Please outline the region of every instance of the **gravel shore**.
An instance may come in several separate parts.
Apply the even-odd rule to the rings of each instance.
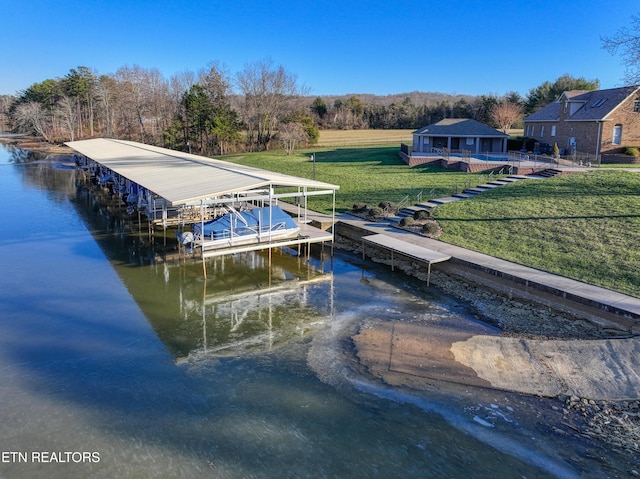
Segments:
[[[431,285],[477,311],[477,319],[498,328],[502,337],[538,340],[595,340],[636,337],[637,325],[632,329],[629,324],[612,321],[610,317],[601,317],[597,312],[576,310],[564,307],[552,308],[547,300],[540,304],[528,298],[519,297],[513,291],[513,285],[503,288],[488,281],[478,282],[478,277],[468,279],[460,275],[445,272],[455,267],[448,267],[432,272],[430,279]],[[562,428],[562,434],[572,433],[577,437],[602,444],[631,458],[629,463],[638,465],[627,471],[632,477],[640,476],[640,465],[635,456],[640,450],[640,398],[619,401],[597,400],[586,397],[561,395],[556,396],[558,403],[557,408],[562,410],[563,420],[557,426]],[[393,261],[396,268],[413,277],[426,281],[427,275],[425,266],[412,261],[399,261]],[[375,348],[376,344],[366,343],[368,339],[380,345],[380,339],[369,331],[361,336],[355,335],[353,339],[357,349]],[[339,237],[337,244],[340,249],[360,253],[360,244]],[[411,379],[405,386],[421,388],[419,377],[413,372]],[[390,259],[382,255],[371,258],[375,263],[391,264]],[[385,374],[379,369],[368,367],[369,373],[385,380]],[[399,380],[396,375],[388,378],[391,384]],[[421,354],[418,341],[414,354]],[[442,356],[450,355],[448,351],[443,351]],[[434,382],[430,378],[427,383]]]

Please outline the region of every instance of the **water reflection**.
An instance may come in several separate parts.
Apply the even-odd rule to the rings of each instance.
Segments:
[[[291,250],[276,252],[271,256],[265,251],[202,260],[185,255],[174,257],[170,260],[158,253],[141,232],[135,235],[136,224],[122,215],[122,211],[114,212],[81,187],[76,196],[78,209],[93,212],[81,215],[105,254],[114,264],[125,285],[142,310],[159,337],[179,362],[213,354],[227,355],[269,350],[295,337],[299,338],[314,330],[322,319],[329,314],[330,304],[324,299],[332,297],[332,273],[320,262],[302,260]]]
[[[573,476],[539,460],[501,452],[510,449],[491,446],[501,434],[478,425],[466,412],[461,398],[413,398],[365,379],[348,355],[349,333],[366,319],[436,321],[444,315],[428,300],[384,275],[386,271],[339,258],[329,263],[316,256],[308,261],[289,251],[271,256],[258,253],[208,260],[206,280],[201,260],[164,261],[133,220],[113,215],[114,210],[75,185],[70,171],[49,172],[17,165],[15,178],[7,173],[1,180],[0,197],[12,191],[22,209],[12,217],[21,234],[21,243],[0,242],[0,260],[13,274],[0,279],[2,289],[0,307],[0,365],[4,381],[0,393],[4,423],[0,427],[4,448],[23,450],[60,448],[100,450],[103,460],[95,467],[30,468],[0,465],[0,472],[11,477],[216,477],[222,479],[304,477],[525,477]],[[15,254],[16,245],[26,244],[29,254]],[[495,400],[505,414],[504,403],[515,404],[504,398]],[[465,319],[446,310],[450,321]],[[42,195],[23,189],[41,187]],[[40,226],[27,227],[37,218]]]

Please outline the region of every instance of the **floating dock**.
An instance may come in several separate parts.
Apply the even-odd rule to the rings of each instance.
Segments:
[[[394,262],[394,253],[405,257],[414,258],[420,261],[427,263],[428,270],[427,283],[428,287],[430,283],[431,264],[447,261],[451,258],[451,256],[417,245],[383,234],[375,234],[362,237],[362,254],[364,260],[365,252],[365,244],[368,243],[387,249],[391,252],[391,267],[393,271],[395,267]]]

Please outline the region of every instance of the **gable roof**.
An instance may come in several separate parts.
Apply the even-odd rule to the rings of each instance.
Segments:
[[[447,118],[422,128],[413,132],[413,135],[432,136],[472,137],[497,137],[502,138],[510,136],[487,125],[475,120],[466,118]]]
[[[65,143],[78,152],[151,191],[162,197],[175,206],[195,201],[220,197],[228,194],[273,186],[287,186],[337,190],[340,186],[260,169],[130,141],[110,139],[89,139]]]
[[[604,120],[625,100],[640,90],[638,86],[628,86],[624,87],[601,90],[580,90],[566,91],[555,101],[528,116],[523,120],[527,122],[552,121],[559,121],[561,108],[563,108],[564,101],[568,101],[572,103],[581,103],[582,105],[574,114],[567,118],[567,121],[597,121]]]

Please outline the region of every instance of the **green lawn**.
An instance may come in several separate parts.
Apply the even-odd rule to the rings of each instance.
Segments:
[[[440,240],[487,254],[640,297],[640,174],[613,170],[597,170],[589,173],[560,176],[552,179],[521,181],[483,193],[473,198],[441,206],[435,209],[435,216],[444,230]],[[336,196],[337,210],[343,212],[359,201],[375,207],[381,200],[397,202],[408,195],[411,203],[415,203],[419,192],[423,192],[423,199],[450,195],[454,189],[461,190],[466,186],[474,186],[487,180],[487,175],[469,174],[436,167],[408,167],[398,158],[398,147],[379,147],[316,149],[315,179],[341,186]],[[225,160],[308,178],[314,177],[313,164],[309,158],[312,151],[306,150],[287,157],[281,152],[273,152],[226,156]],[[314,199],[309,208],[330,213],[331,199]]]
[[[356,203],[365,203],[369,206],[376,206],[382,201],[399,202],[408,195],[411,204],[416,202],[420,191],[425,202],[430,197],[450,195],[455,187],[460,191],[466,183],[476,185],[481,175],[473,175],[433,166],[408,167],[399,157],[399,145],[350,148],[339,148],[306,150],[287,156],[282,151],[223,156],[224,160],[307,178],[314,179],[314,163],[309,159],[312,152],[315,156],[315,179],[340,186],[336,194],[336,208],[339,213],[348,210]],[[310,208],[325,213],[331,213],[331,197],[310,197]]]
[[[640,175],[636,173],[598,170],[589,173],[568,175],[544,180],[527,180],[486,192],[472,199],[438,207],[434,215],[444,230],[441,240],[539,269],[551,272],[640,297]]]

